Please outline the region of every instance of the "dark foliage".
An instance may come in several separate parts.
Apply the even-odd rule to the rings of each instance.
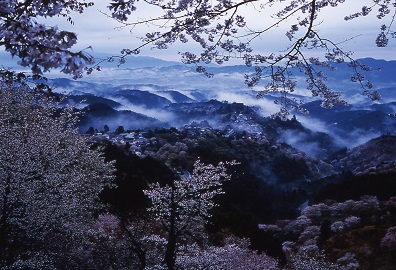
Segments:
[[[341,202],[347,200],[359,200],[362,195],[372,195],[381,200],[386,200],[395,195],[396,187],[396,173],[391,172],[389,173],[355,176],[349,173],[345,173],[339,176],[333,176],[323,180],[328,183],[320,188],[313,188],[314,195],[313,200],[314,203],[318,203],[326,199],[332,199]]]
[[[275,173],[280,183],[288,183],[292,181],[300,180],[308,177],[309,175],[308,173],[309,169],[305,161],[301,159],[291,158],[287,156],[282,154],[282,155],[276,157],[273,162],[271,167],[273,172]]]
[[[111,189],[107,188],[103,191],[100,197],[102,201],[111,205],[114,210],[121,212],[139,212],[143,210],[148,206],[149,202],[148,198],[143,194],[142,190],[147,188],[147,183],[153,182],[170,183],[173,181],[174,175],[167,167],[160,162],[148,157],[143,159],[142,159],[135,155],[127,154],[123,150],[112,144],[107,144],[104,150],[106,160],[115,160],[115,166],[117,170],[116,174],[116,178],[114,182],[117,186]]]
[[[225,138],[213,137],[215,138],[210,138],[204,139],[199,141],[199,145],[193,150],[196,154],[198,156],[204,161],[210,163],[217,163],[221,161],[239,160],[239,156],[238,152],[234,149],[230,143],[230,141]]]

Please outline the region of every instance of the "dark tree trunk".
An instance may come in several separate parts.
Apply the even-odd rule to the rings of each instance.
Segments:
[[[164,263],[167,265],[168,269],[169,270],[174,270],[176,258],[176,248],[177,238],[175,234],[171,235],[170,233],[168,240],[168,244],[167,242],[166,249],[164,259]]]
[[[176,256],[177,236],[176,225],[176,206],[173,200],[174,200],[174,193],[172,189],[172,195],[171,216],[170,216],[168,232],[169,233],[168,237],[168,241],[166,247],[165,255],[164,258],[164,262],[169,270],[174,270],[175,266]]]
[[[135,254],[138,258],[139,262],[139,270],[142,270],[146,268],[147,259],[146,256],[146,250],[142,248],[141,244],[136,239],[134,235],[128,230],[126,218],[124,218],[122,214],[119,214],[120,222],[123,228],[127,234],[131,242],[131,249]]]

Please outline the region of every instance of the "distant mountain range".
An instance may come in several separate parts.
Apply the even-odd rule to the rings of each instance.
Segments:
[[[257,100],[255,96],[259,88],[248,89],[243,82],[243,75],[253,71],[245,66],[211,66],[207,69],[216,75],[212,78],[208,78],[196,72],[194,67],[147,57],[133,57],[127,61],[128,66],[105,68],[101,71],[77,81],[63,78],[55,78],[50,80],[56,91],[67,96],[65,102],[79,104],[79,107],[90,106],[80,124],[83,133],[90,125],[100,130],[106,123],[112,130],[121,125],[128,129],[136,128],[177,127],[196,121],[206,120],[214,127],[224,128],[228,125],[236,127],[235,113],[238,111],[250,120],[239,126],[252,131],[255,126],[262,126],[266,118],[279,109],[273,102],[277,97],[273,94]],[[396,79],[393,73],[396,68],[396,61],[389,61],[369,59],[362,59],[360,62],[371,67],[371,71],[364,74],[366,78],[371,80],[375,89],[381,93],[382,100],[373,102],[363,95],[360,86],[349,81],[349,77],[352,72],[351,68],[345,63],[337,65],[334,71],[327,71],[329,87],[342,93],[343,97],[349,102],[349,106],[336,105],[333,109],[325,109],[320,106],[321,101],[313,99],[300,86],[292,97],[305,100],[304,106],[310,113],[307,117],[296,113],[296,118],[306,129],[330,135],[338,145],[352,147],[382,134],[396,134]],[[287,143],[305,148],[308,142],[315,143],[305,135],[297,133],[301,136],[291,136],[290,132],[277,135]],[[303,81],[303,76],[296,71],[295,75],[296,81]],[[316,142],[316,148],[322,143]]]

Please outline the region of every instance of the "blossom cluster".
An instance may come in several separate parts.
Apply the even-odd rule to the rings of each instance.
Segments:
[[[30,268],[37,269],[50,267],[46,264],[39,266],[39,259],[43,264],[48,256],[52,263],[58,262],[62,255],[56,251],[61,248],[65,254],[86,242],[93,222],[93,213],[102,207],[96,198],[105,186],[111,186],[114,169],[111,162],[107,164],[97,150],[91,150],[74,126],[79,117],[70,105],[60,109],[57,102],[41,93],[33,92],[22,84],[0,81],[0,142],[2,146],[0,153],[0,231],[2,237],[2,245],[0,245],[0,268],[6,268],[12,265],[19,265],[19,268]],[[32,267],[33,261],[38,264]],[[58,241],[61,234],[62,241]]]
[[[76,34],[72,32],[62,30],[55,26],[50,27],[36,21],[41,17],[45,17],[61,16],[68,17],[68,22],[72,19],[68,14],[72,11],[83,12],[84,8],[94,5],[91,3],[82,2],[73,0],[74,1],[29,1],[4,0],[0,4],[0,8],[1,12],[0,17],[0,45],[4,46],[5,50],[12,55],[22,59],[18,62],[21,66],[30,67],[34,74],[41,74],[55,68],[60,68],[63,73],[75,75],[76,78],[80,76],[85,65],[93,63],[93,57],[83,51],[77,52],[70,51],[71,47],[76,44],[77,40]]]
[[[357,63],[352,57],[352,53],[341,49],[336,42],[320,35],[319,27],[322,23],[316,23],[318,15],[331,8],[341,8],[345,0],[307,0],[285,1],[282,5],[277,1],[251,1],[234,2],[228,0],[204,1],[196,0],[176,1],[156,0],[140,2],[133,0],[113,0],[109,6],[112,17],[127,26],[132,28],[142,25],[158,25],[154,31],[146,33],[142,38],[143,44],[132,51],[137,52],[144,46],[150,45],[158,49],[167,49],[171,44],[192,42],[197,44],[200,49],[200,54],[189,51],[180,52],[183,63],[196,65],[196,71],[210,77],[214,76],[204,66],[211,63],[223,64],[233,58],[242,61],[248,66],[254,68],[254,73],[244,75],[246,86],[253,88],[262,82],[265,87],[257,96],[261,97],[269,92],[279,94],[279,99],[275,102],[281,106],[279,113],[275,115],[286,119],[292,110],[304,113],[308,112],[301,107],[302,101],[288,98],[288,94],[293,92],[298,83],[289,71],[293,68],[298,68],[306,75],[307,89],[315,97],[321,98],[323,107],[330,108],[337,104],[346,104],[340,93],[329,88],[322,67],[334,70],[335,64],[346,62]],[[253,41],[264,37],[265,33],[269,32],[281,24],[286,24],[289,19],[293,20],[285,34],[290,43],[285,49],[280,48],[281,53],[277,55],[273,53],[254,53]],[[273,24],[260,27],[255,26],[240,12],[241,8],[251,8],[251,12],[259,12],[268,7],[275,10],[273,16],[277,21]],[[373,0],[372,6],[363,6],[361,11],[346,17],[345,21],[362,16],[367,16],[378,6],[378,18],[383,18],[391,14],[395,6],[391,1],[383,0]],[[157,7],[164,12],[162,16],[130,20],[132,13],[147,4]],[[362,72],[355,67],[351,80],[360,84],[364,91],[365,95],[374,100],[380,99],[378,93],[369,90],[374,86],[369,82],[363,82]],[[381,27],[381,31],[376,40],[377,46],[382,47],[388,45],[388,36],[394,35],[390,25]],[[312,62],[309,55],[312,50],[319,50],[323,56]],[[125,61],[126,52],[131,50],[124,49],[121,60]],[[251,6],[252,2],[257,8]]]
[[[337,264],[330,264],[325,261],[318,245],[319,242],[325,240],[325,226],[328,222],[329,229],[329,233],[336,234],[355,229],[361,225],[362,219],[360,216],[365,216],[370,213],[374,213],[378,212],[380,208],[378,199],[374,196],[362,196],[360,201],[349,200],[339,203],[326,204],[322,203],[306,207],[301,211],[301,215],[296,220],[280,220],[273,224],[260,224],[259,228],[276,236],[285,235],[294,235],[298,239],[295,242],[287,241],[283,243],[283,249],[288,259],[288,263],[292,265],[293,269],[358,269],[359,265],[353,254],[346,253],[338,259]],[[383,238],[383,247],[386,248],[393,245],[392,241],[393,231],[390,229],[388,234]]]
[[[174,180],[172,185],[161,186],[157,183],[149,184],[149,189],[143,192],[147,195],[153,204],[149,211],[153,212],[158,220],[169,220],[172,216],[172,211],[176,211],[178,220],[187,220],[193,218],[206,218],[210,217],[209,210],[213,208],[216,204],[213,202],[213,198],[217,195],[224,193],[221,187],[223,182],[229,180],[231,176],[226,173],[226,163],[219,163],[218,166],[206,165],[197,160],[194,165],[194,169],[191,175],[181,175],[180,178]],[[228,164],[235,164],[233,162]]]
[[[382,249],[391,251],[395,251],[396,249],[396,226],[392,227],[390,227],[387,231],[386,235],[383,237],[380,244]]]
[[[195,243],[181,248],[179,256],[177,258],[177,265],[182,269],[206,269],[210,270],[225,269],[233,269],[237,270],[250,269],[261,269],[272,270],[279,269],[278,264],[276,260],[264,254],[259,254],[255,251],[249,249],[249,241],[245,239],[238,239],[230,237],[225,240],[225,244],[222,246],[208,246],[203,249]]]

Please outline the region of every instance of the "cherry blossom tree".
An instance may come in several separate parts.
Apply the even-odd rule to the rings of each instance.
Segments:
[[[71,12],[82,13],[86,7],[93,6],[93,2],[89,2],[74,0],[63,0],[59,1],[51,0],[39,0],[29,1],[5,0],[0,2],[0,46],[2,47],[13,56],[20,58],[19,65],[26,67],[30,67],[34,74],[40,74],[54,68],[60,68],[63,73],[79,76],[85,64],[92,64],[94,59],[83,51],[73,52],[69,49],[77,42],[77,34],[60,29],[56,26],[51,27],[39,22],[40,18],[59,17],[63,17],[68,21],[72,23]]]
[[[194,269],[198,270],[205,269],[211,270],[222,269],[232,269],[236,270],[251,269],[260,269],[271,270],[280,269],[276,260],[263,253],[259,254],[255,251],[249,249],[250,242],[246,239],[240,239],[233,237],[228,237],[225,241],[224,245],[220,247],[216,246],[212,246],[202,247],[195,243],[187,246],[181,247],[180,255],[177,258],[176,264],[180,266],[181,269]]]
[[[385,250],[391,250],[389,251],[396,250],[396,226],[395,226],[393,227],[388,228],[386,235],[382,238],[381,243],[381,248]]]
[[[93,214],[101,208],[98,197],[103,187],[111,184],[114,170],[112,163],[106,163],[97,150],[90,150],[89,146],[74,127],[78,117],[72,107],[58,108],[58,103],[20,84],[9,84],[2,82],[0,86],[0,232],[0,268],[37,269],[57,268],[63,262],[68,262],[67,266],[73,268],[73,264],[78,262],[83,250],[89,248],[89,240],[94,219]],[[82,250],[78,255],[74,252]]]
[[[96,262],[96,268],[107,269],[111,268],[118,269],[133,269],[146,270],[155,265],[161,265],[161,254],[166,243],[166,239],[155,233],[156,226],[149,219],[149,217],[139,216],[128,217],[124,214],[112,214],[108,213],[99,215],[95,225],[98,229],[99,233],[95,235],[95,242],[94,257],[100,258],[100,263]]]
[[[100,253],[100,257],[105,259],[108,262],[100,265],[108,267],[111,261],[111,266],[120,269],[140,269],[144,270],[157,269],[169,269],[162,262],[162,255],[167,244],[167,240],[157,233],[152,223],[149,227],[141,225],[147,221],[136,220],[125,227],[116,216],[109,214],[99,216],[97,223],[100,229],[100,234],[99,238],[103,241],[101,247],[96,250]],[[272,270],[279,269],[277,260],[257,251],[249,249],[250,241],[246,239],[240,239],[234,236],[228,235],[224,240],[222,245],[216,246],[210,243],[208,235],[203,232],[198,241],[187,241],[179,244],[177,249],[175,265],[174,269],[195,269],[200,270],[205,269],[209,270],[226,269],[259,269]],[[144,261],[137,257],[144,254]]]
[[[207,222],[207,218],[211,216],[209,210],[216,205],[213,201],[214,196],[224,193],[221,187],[223,182],[229,180],[231,176],[226,173],[226,163],[220,163],[216,166],[210,165],[205,165],[198,160],[194,165],[194,169],[192,175],[182,175],[179,179],[175,179],[171,185],[161,186],[158,183],[150,184],[148,189],[143,192],[151,199],[152,205],[148,210],[153,214],[155,219],[160,223],[166,234],[166,243],[163,262],[168,269],[175,269],[178,248],[181,242],[186,240],[186,237],[199,239],[204,231],[203,225]],[[235,164],[231,161],[230,165]]]
[[[373,86],[371,82],[365,79],[364,73],[371,69],[352,58],[352,52],[345,51],[339,46],[340,42],[321,35],[322,22],[320,15],[333,8],[343,8],[344,0],[245,0],[241,1],[219,0],[214,1],[204,0],[150,0],[146,1],[126,0],[109,0],[109,16],[119,21],[122,27],[128,27],[132,30],[139,26],[153,26],[152,31],[148,27],[140,46],[123,49],[119,58],[120,64],[124,63],[127,56],[138,54],[143,47],[151,45],[155,48],[166,49],[176,43],[195,43],[199,50],[180,52],[183,63],[196,65],[196,71],[212,76],[204,66],[210,63],[222,64],[232,59],[239,60],[253,69],[252,74],[245,74],[245,83],[251,88],[261,83],[260,92],[256,95],[260,97],[268,93],[277,93],[279,97],[276,102],[282,106],[278,115],[286,117],[291,109],[306,113],[301,106],[302,101],[287,95],[295,91],[297,83],[293,73],[298,70],[305,75],[307,88],[315,97],[322,98],[322,107],[331,108],[335,103],[346,104],[340,92],[329,88],[325,71],[334,69],[334,64],[348,62],[353,72],[350,79],[363,87],[363,93],[373,100],[380,99],[379,93],[372,90]],[[42,24],[38,19],[59,16],[71,22],[73,13],[81,13],[95,3],[81,0],[44,1],[40,0],[30,1],[4,0],[0,4],[0,45],[13,56],[21,58],[19,64],[31,68],[34,74],[40,74],[54,68],[60,68],[65,74],[72,74],[76,78],[81,77],[84,71],[89,74],[96,69],[100,69],[100,63],[92,66],[93,58],[83,51],[73,52],[69,49],[77,42],[77,34]],[[357,11],[343,18],[348,21],[375,13],[381,21],[375,43],[378,47],[386,47],[395,33],[392,28],[396,6],[394,2],[387,0],[371,0],[369,5],[357,5]],[[279,48],[278,52],[264,53],[266,42],[257,42],[268,32],[282,25],[286,26],[285,35],[289,42],[285,48]],[[156,10],[158,15],[134,17],[134,12],[143,9]],[[262,23],[257,24],[257,20],[249,20],[250,16],[261,19]],[[313,56],[312,51],[318,51],[322,57]],[[105,61],[114,61],[115,57],[110,57]]]
[[[334,64],[348,61],[354,73],[350,79],[361,85],[364,94],[375,100],[380,98],[379,94],[372,90],[373,84],[365,79],[364,72],[371,69],[352,58],[352,52],[344,51],[339,45],[340,41],[335,41],[321,34],[320,30],[323,25],[320,15],[333,8],[341,9],[345,0],[293,0],[285,1],[263,0],[245,0],[241,1],[221,0],[212,1],[206,0],[184,0],[180,1],[166,0],[139,1],[131,0],[112,0],[109,7],[112,17],[120,22],[123,27],[128,27],[133,31],[140,26],[152,27],[152,31],[141,37],[142,44],[136,48],[123,50],[120,60],[121,65],[128,55],[138,54],[142,48],[148,45],[158,49],[167,49],[173,44],[195,43],[199,50],[180,52],[183,63],[196,65],[196,70],[209,76],[214,76],[205,68],[205,64],[215,63],[222,64],[234,58],[253,68],[252,74],[245,74],[245,83],[250,87],[263,83],[257,96],[260,97],[270,92],[280,94],[277,102],[282,106],[279,115],[287,117],[290,108],[305,113],[300,100],[289,98],[288,94],[293,92],[298,84],[292,73],[299,69],[306,77],[307,89],[315,96],[321,98],[323,107],[330,108],[337,103],[346,104],[340,93],[328,87],[325,71],[334,69]],[[357,5],[358,11],[345,17],[346,21],[376,13],[379,20],[390,16],[390,22],[381,25],[378,36],[375,41],[378,47],[387,46],[390,37],[396,33],[392,29],[396,5],[393,1],[383,0],[372,0],[370,6]],[[284,48],[279,48],[278,52],[263,53],[267,44],[264,34],[280,26],[284,26],[286,37],[290,43]],[[156,9],[160,15],[141,16],[139,11],[148,8]],[[322,57],[314,56],[313,51],[318,51]],[[134,18],[134,13],[140,14]]]
[[[151,199],[152,205],[148,210],[147,215],[127,215],[116,211],[112,214],[104,214],[99,217],[96,224],[101,229],[97,239],[102,243],[99,249],[104,255],[100,256],[112,262],[113,266],[125,269],[259,269],[278,269],[276,260],[264,254],[259,254],[255,251],[249,249],[250,242],[245,239],[241,239],[228,235],[221,246],[212,245],[204,226],[210,216],[209,210],[214,207],[213,197],[223,193],[221,187],[223,182],[229,180],[230,176],[226,172],[226,166],[236,163],[221,163],[217,166],[205,165],[198,160],[194,165],[194,170],[191,175],[186,174],[174,180],[172,184],[163,186],[156,183],[150,184],[148,189],[143,192]]]
[[[259,228],[267,232],[271,232],[276,237],[280,236],[293,235],[297,241],[287,241],[282,244],[287,261],[287,269],[337,269],[348,270],[359,269],[360,266],[355,254],[349,252],[337,250],[338,259],[334,262],[333,256],[333,262],[327,261],[324,251],[320,250],[326,240],[335,235],[340,234],[366,226],[362,221],[364,216],[371,215],[375,216],[382,211],[378,198],[374,196],[364,195],[359,201],[349,200],[343,202],[328,204],[321,203],[304,208],[298,218],[294,220],[278,220],[276,224],[266,225],[268,224],[259,225]],[[391,232],[388,238],[384,237],[384,239],[391,239]],[[388,231],[392,231],[391,227]]]

